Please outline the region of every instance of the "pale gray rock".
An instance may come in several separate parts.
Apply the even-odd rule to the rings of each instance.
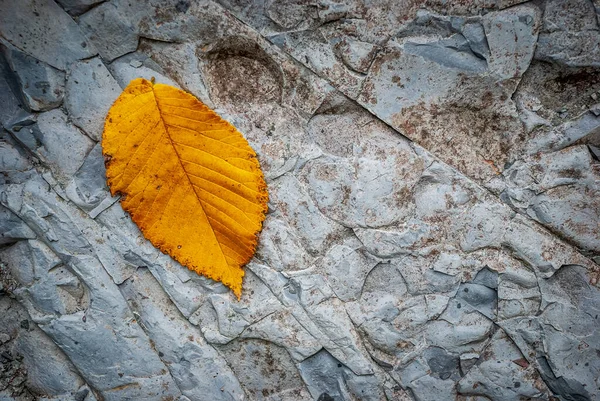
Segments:
[[[498,330],[478,361],[458,383],[458,392],[484,396],[494,401],[508,401],[526,397],[541,400],[548,400],[551,393],[534,367],[526,362],[521,353],[511,340],[503,331]]]
[[[2,132],[0,136],[0,200],[10,239],[0,252],[0,296],[10,293],[32,316],[23,326],[41,327],[64,352],[64,360],[50,350],[49,359],[70,361],[77,372],[59,386],[51,374],[36,384],[18,371],[18,359],[9,362],[20,401],[32,401],[35,387],[40,399],[128,399],[403,400],[489,401],[530,397],[538,399],[598,399],[597,283],[600,276],[594,258],[598,162],[591,147],[598,146],[596,120],[600,75],[592,68],[573,68],[531,60],[540,23],[543,36],[555,20],[556,32],[593,32],[592,19],[573,8],[578,23],[553,2],[520,5],[520,0],[456,2],[295,2],[223,2],[228,10],[212,2],[112,0],[87,12],[108,43],[126,26],[127,39],[140,35],[140,47],[102,67],[99,57],[69,64],[66,109],[33,116],[19,108],[20,84],[13,74],[2,74]],[[186,89],[234,124],[256,150],[270,191],[269,211],[255,257],[246,268],[241,301],[221,284],[196,274],[158,251],[142,234],[105,186],[101,148],[68,123],[71,119],[98,140],[105,112],[121,89],[138,76]],[[33,365],[55,366],[34,351],[36,342],[22,348]],[[284,50],[271,42],[298,38],[299,48]],[[13,333],[0,337],[0,348],[15,343]],[[90,5],[88,1],[63,1],[64,8]],[[45,135],[59,145],[40,146]],[[81,90],[71,79],[79,73]],[[293,60],[296,51],[310,58]],[[538,7],[547,11],[541,23]]]
[[[426,43],[407,42],[404,46],[404,48],[408,54],[416,55],[445,67],[460,70],[464,70],[470,73],[483,73],[486,69],[488,65],[486,61],[473,54],[468,42],[466,38],[459,34],[455,34],[447,38],[437,41]]]
[[[494,320],[496,318],[498,297],[497,292],[494,290],[482,285],[471,283],[465,283],[460,286],[456,295],[455,300],[457,304],[460,303],[462,308],[472,308],[490,319]]]
[[[48,165],[59,180],[64,183],[73,176],[82,164],[86,156],[93,146],[93,142],[68,121],[68,117],[60,108],[38,115],[37,124],[23,127],[13,135],[42,161]]]
[[[353,70],[360,73],[367,73],[374,58],[377,52],[378,48],[376,45],[369,43],[348,39],[344,39],[337,48],[345,64]]]
[[[318,353],[303,361],[299,366],[300,373],[308,388],[313,399],[317,400],[349,400],[353,399],[370,400],[380,400],[385,399],[384,387],[378,382],[378,378],[374,375],[366,375],[358,376],[341,363],[325,350],[323,350]]]
[[[261,233],[261,240],[259,243],[257,251],[258,258],[263,261],[272,268],[279,271],[290,271],[301,270],[309,267],[313,259],[302,245],[300,240],[288,224],[283,221],[272,216],[268,216],[263,225],[263,229]]]
[[[96,141],[100,141],[104,126],[104,120],[108,111],[121,92],[120,87],[100,59],[94,58],[75,63],[69,71],[67,79],[65,104],[73,123],[79,127],[89,136]]]
[[[596,115],[593,111],[583,113],[575,119],[566,122],[553,129],[539,135],[528,144],[530,154],[534,154],[541,151],[545,152],[561,150],[575,143],[585,143],[593,139],[600,131],[600,117]]]
[[[391,156],[389,160],[379,161],[360,157],[354,164],[347,160],[321,158],[309,163],[305,168],[307,172],[307,179],[313,199],[323,214],[347,227],[375,228],[391,224],[407,216],[410,212],[410,204],[403,206],[404,195],[409,192],[412,182],[401,176],[395,168],[398,162]]]
[[[318,29],[313,31],[311,30],[287,33],[275,36],[269,37],[270,41],[292,55],[307,67],[329,80],[340,84],[343,88],[343,92],[351,98],[356,98],[360,87],[364,78],[362,75],[347,67],[337,55],[333,47],[334,39],[329,37],[328,33]]]
[[[43,111],[52,109],[58,107],[62,102],[64,96],[65,74],[61,71],[54,68],[18,50],[8,43],[3,43],[0,47],[4,53],[4,57],[13,73],[15,74],[20,85],[21,94],[27,103],[29,109],[36,111]]]
[[[198,328],[189,325],[147,269],[140,269],[119,287],[142,327],[152,341],[161,359],[168,367],[178,387],[184,395],[191,399],[232,400],[240,400],[244,398],[244,393],[237,379],[224,359],[218,354],[216,350],[203,339]]]
[[[0,109],[0,126],[8,130],[13,129],[15,126],[18,130],[23,124],[31,124],[33,117],[27,110],[24,100],[19,100],[14,93],[18,93],[17,84],[14,79],[11,78],[8,65],[2,58],[2,53],[0,53],[0,101],[2,105]]]
[[[97,4],[101,3],[106,0],[57,0],[57,3],[66,11],[71,15],[76,16],[81,14],[93,7]]]
[[[301,401],[309,398],[310,396],[301,380],[297,369],[284,349],[265,341],[248,339],[250,340],[236,340],[218,348],[240,380],[248,399],[258,400],[291,401]],[[261,374],[257,375],[258,370]]]
[[[94,56],[97,52],[81,33],[76,23],[53,1],[38,1],[34,0],[14,1],[7,0],[0,3],[0,33],[2,37],[20,50],[60,70],[65,71],[69,65],[78,60]]]
[[[509,203],[522,210],[534,219],[560,233],[566,238],[584,249],[599,253],[597,228],[600,214],[596,195],[600,189],[598,185],[598,174],[593,167],[594,163],[587,146],[572,146],[557,152],[544,154],[528,163],[516,164],[507,171],[507,182],[508,186],[502,195]]]
[[[2,253],[7,260],[22,261],[21,265],[11,265],[12,276],[23,286],[14,292],[22,301],[36,312],[32,317],[39,319],[39,316],[66,315],[87,309],[89,305],[83,285],[70,270],[63,266],[60,260],[47,246],[36,240],[21,241]]]
[[[65,190],[68,198],[79,207],[90,212],[96,208],[101,202],[110,197],[110,193],[106,184],[106,172],[100,144],[96,144],[87,155],[83,163],[74,175],[72,180],[67,186]]]
[[[478,56],[482,58],[487,60],[490,56],[490,50],[486,35],[485,30],[482,24],[478,22],[474,22],[470,23],[467,23],[461,27],[461,32],[462,34],[468,42],[472,52]]]
[[[503,244],[507,246],[514,252],[515,256],[523,260],[544,278],[550,277],[554,272],[558,270],[564,265],[579,264],[595,270],[588,260],[583,256],[565,243],[554,237],[548,232],[542,229],[534,223],[518,214],[511,222],[503,238]]]
[[[508,223],[515,213],[503,205],[497,203],[488,205],[489,204],[481,203],[469,209],[469,214],[462,228],[464,233],[461,243],[461,249],[465,252],[470,252],[490,246],[497,246],[503,237]]]
[[[0,399],[15,400],[21,401],[37,399],[76,401],[78,394],[89,394],[87,398],[78,399],[91,401],[96,399],[67,357],[48,336],[41,331],[30,319],[25,309],[15,300],[7,296],[0,296],[0,311],[4,319],[0,335],[1,368],[0,373]]]
[[[2,203],[22,216],[27,209],[26,221],[51,249],[46,246],[40,254],[32,253],[36,264],[41,265],[38,274],[61,274],[52,268],[62,261],[69,277],[85,286],[80,298],[83,305],[75,303],[75,308],[57,309],[47,302],[60,299],[23,295],[24,302],[32,318],[62,349],[88,382],[107,400],[117,400],[125,397],[159,399],[164,395],[178,396],[180,392],[164,365],[152,349],[149,340],[135,320],[120,292],[98,259],[90,255],[91,245],[77,233],[78,230],[60,207],[58,198],[53,205],[50,197],[42,194],[47,191],[46,184],[34,179],[23,186],[10,185],[2,192]],[[6,258],[13,271],[18,268],[21,258]],[[115,333],[123,333],[118,342],[113,341]],[[28,203],[18,197],[18,193],[24,193]],[[44,284],[52,288],[51,281],[43,280]],[[54,285],[55,291],[59,291],[60,286]]]
[[[253,288],[251,296],[245,297],[239,302],[234,301],[226,294],[212,294],[208,300],[212,306],[216,319],[211,319],[207,316],[210,320],[202,319],[197,322],[204,332],[211,329],[217,330],[220,335],[231,340],[241,335],[247,327],[280,310],[281,310],[281,304],[266,285],[262,282],[250,271],[245,277],[245,281]]]
[[[3,173],[0,176],[0,185],[4,185],[8,183],[20,183],[26,181],[32,174],[32,161],[30,156],[27,152],[13,137],[9,135],[7,131],[2,130],[0,133],[0,168]]]
[[[595,317],[598,313],[598,289],[590,286],[583,273],[583,269],[578,266],[564,266],[553,278],[539,281],[544,311],[536,317],[508,319],[501,324],[522,351],[529,363],[536,364],[541,376],[553,393],[566,398],[578,397],[582,399],[594,399],[598,397],[598,387],[590,385],[597,378],[598,360],[594,357],[599,345],[596,340],[598,327]]]
[[[538,43],[535,57],[541,60],[548,61],[571,67],[592,66],[599,67],[600,37],[600,31],[592,2],[585,0],[549,0],[544,15],[544,25]]]
[[[509,263],[508,269],[499,276],[498,280],[498,319],[505,320],[519,316],[528,316],[537,314],[540,308],[541,296],[536,277],[533,272],[518,265],[512,266]]]
[[[136,30],[126,18],[119,12],[114,4],[110,2],[105,2],[80,16],[78,20],[79,26],[82,32],[97,49],[102,59],[109,62],[127,53],[135,51],[138,45],[138,37]]]
[[[423,244],[423,242],[432,236],[430,231],[431,227],[418,221],[409,221],[402,227],[395,230],[388,230],[366,229],[357,228],[353,231],[365,247],[372,255],[382,258],[388,258],[410,253],[411,250]]]
[[[222,10],[212,2],[204,2],[200,3],[183,0],[168,0],[164,1],[146,0],[131,2],[127,0],[112,0],[111,3],[115,6],[117,14],[121,21],[128,21],[128,25],[133,26],[136,33],[141,37],[162,42],[177,43],[196,40],[205,43],[223,36],[227,29],[223,24]],[[224,25],[230,25],[229,21]]]
[[[154,62],[151,58],[139,53],[134,53],[123,56],[112,62],[108,67],[112,75],[123,90],[133,79],[142,78],[150,80],[154,77],[156,82],[169,85],[180,88],[176,82],[164,75],[159,65]]]
[[[367,360],[360,344],[358,335],[354,329],[347,315],[343,313],[344,307],[338,299],[333,298],[333,294],[322,276],[303,272],[289,279],[263,265],[254,264],[250,266],[253,272],[267,285],[277,298],[292,314],[312,336],[316,338],[326,350],[357,374],[370,374],[373,370],[371,363]]]
[[[0,243],[1,245],[13,243],[21,239],[30,239],[35,238],[35,234],[19,217],[3,206],[0,206]]]
[[[456,390],[453,381],[448,378],[442,379],[428,374],[427,367],[427,362],[415,360],[405,367],[400,374],[400,381],[411,391],[416,401],[431,401],[435,400],[446,401],[455,400],[457,396]]]
[[[266,316],[247,327],[240,335],[241,338],[256,339],[261,339],[285,348],[295,362],[300,362],[313,355],[319,351],[322,347],[322,342],[309,333],[299,322],[289,310],[281,310]]]
[[[495,74],[501,79],[508,79],[521,76],[527,69],[534,55],[540,23],[541,14],[538,8],[534,6],[517,6],[498,12],[486,14],[483,20],[487,41],[490,51],[490,55],[488,59],[488,66],[491,73]]]
[[[320,263],[321,267],[320,269],[327,278],[332,289],[338,298],[344,302],[355,300],[359,297],[362,291],[362,286],[368,274],[380,261],[363,250],[359,241],[348,241],[349,243],[332,247]]]
[[[344,231],[344,227],[328,219],[319,212],[319,210],[312,200],[302,187],[298,179],[290,175],[285,175],[274,183],[274,189],[271,200],[274,205],[288,222],[295,232],[303,242],[303,244],[309,252],[317,252],[322,251],[332,243],[337,238],[343,235]]]

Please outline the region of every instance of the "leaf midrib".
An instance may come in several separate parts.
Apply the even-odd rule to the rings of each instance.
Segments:
[[[154,90],[154,85],[155,84],[151,83],[152,87],[152,94],[158,111],[159,117],[165,131],[167,137],[172,147],[176,154],[179,164],[182,169],[190,187],[194,194],[205,216],[207,223],[211,229],[214,239],[218,245],[222,256],[223,260],[227,266],[230,266],[225,256],[223,249],[219,240],[218,239],[214,228],[210,222],[205,208],[202,201],[199,196],[183,164],[182,159],[175,145],[175,143],[171,137],[168,128],[168,124],[164,120],[157,96]]]

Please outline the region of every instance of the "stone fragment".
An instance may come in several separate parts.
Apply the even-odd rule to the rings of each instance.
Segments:
[[[327,32],[323,32],[317,29],[282,34],[275,36],[269,37],[269,40],[286,52],[289,53],[307,67],[314,71],[320,76],[342,87],[342,92],[349,97],[354,99],[357,95],[364,78],[362,75],[347,67],[336,54],[332,44],[337,41],[332,38],[331,43],[327,36]]]
[[[79,169],[75,174],[66,189],[67,196],[78,206],[87,211],[91,211],[105,199],[111,195],[106,184],[106,175],[101,145],[97,143],[87,155],[83,163]]]
[[[540,34],[535,57],[540,60],[554,62],[569,67],[600,66],[600,31],[593,3],[586,0],[550,0],[546,6],[543,30]]]
[[[24,217],[27,223],[46,244],[45,251],[31,253],[37,265],[36,272],[45,276],[55,274],[60,277],[60,269],[56,270],[57,255],[61,256],[60,260],[69,273],[69,277],[84,286],[85,296],[81,296],[83,304],[71,309],[66,301],[65,308],[52,311],[48,309],[52,302],[61,301],[60,297],[45,298],[40,294],[23,295],[24,301],[33,320],[56,342],[62,345],[65,352],[87,382],[97,390],[105,400],[119,400],[125,398],[160,400],[165,396],[178,397],[180,393],[164,365],[152,348],[149,340],[137,323],[116,285],[96,257],[91,246],[65,212],[68,208],[61,201],[50,195],[46,183],[39,178],[34,178],[26,184],[5,186],[0,197],[4,206]],[[18,269],[23,257],[4,258],[14,272]],[[54,285],[48,280],[41,280],[43,285],[58,292],[63,291],[60,285]],[[114,342],[115,333],[127,333],[119,337],[120,341]],[[23,199],[17,196],[24,193]]]
[[[465,220],[463,228],[464,236],[461,242],[461,249],[466,252],[470,252],[490,246],[497,246],[500,242],[506,230],[507,224],[515,214],[512,211],[503,205],[496,203],[487,204],[483,202],[469,209],[469,215]]]
[[[275,23],[282,28],[287,30],[298,29],[298,25],[304,23],[303,25],[311,19],[316,19],[317,15],[317,10],[312,5],[299,1],[286,1],[276,0],[269,5],[266,9],[266,15]]]
[[[409,221],[404,226],[394,230],[382,230],[357,228],[353,231],[368,251],[375,256],[382,258],[388,258],[397,256],[408,253],[413,249],[417,248],[421,244],[431,235],[431,227],[425,224],[421,224],[417,221]]]
[[[359,338],[350,321],[341,302],[333,297],[333,293],[322,276],[308,272],[302,272],[288,279],[264,265],[252,264],[250,268],[269,288],[277,298],[292,314],[301,325],[328,351],[358,375],[374,373],[372,365],[365,356],[365,351],[359,343]]]
[[[485,31],[490,52],[488,63],[489,70],[502,79],[508,79],[521,76],[527,69],[533,57],[536,46],[538,30],[540,26],[541,13],[537,7],[527,6],[517,6],[502,11],[486,14],[482,21]]]
[[[239,379],[250,399],[274,399],[296,401],[311,399],[289,355],[284,349],[266,341],[249,339],[247,340],[235,340],[223,346],[219,346],[219,350]],[[256,375],[257,371],[261,371],[262,375]]]
[[[490,56],[490,50],[486,35],[485,30],[482,24],[478,22],[474,22],[465,24],[461,28],[461,32],[468,42],[471,49],[476,55],[484,59],[488,60]]]
[[[511,248],[516,256],[525,261],[538,272],[541,276],[546,278],[550,276],[564,265],[579,264],[587,267],[594,271],[591,264],[592,262],[582,256],[579,252],[575,251],[562,241],[556,238],[549,233],[520,215],[517,215],[511,222],[508,229],[504,235],[503,244]]]
[[[457,396],[454,382],[450,379],[442,379],[428,374],[425,363],[420,363],[415,361],[402,371],[401,376],[403,385],[410,390],[417,400],[430,401],[449,401],[456,400]]]
[[[470,73],[481,73],[485,71],[487,67],[487,62],[473,54],[468,42],[465,37],[459,34],[455,34],[449,37],[439,40],[426,43],[417,43],[410,41],[404,44],[404,48],[408,54],[417,55],[442,66],[459,70],[464,70]]]
[[[353,241],[356,242],[332,247],[322,260],[320,269],[328,280],[337,297],[344,302],[356,300],[360,296],[365,279],[369,273],[380,261],[367,253],[362,249],[361,250],[359,241]]]
[[[24,0],[19,2],[9,1],[3,1],[0,5],[0,33],[2,37],[20,50],[60,70],[66,71],[68,66],[78,60],[93,57],[97,53],[92,45],[88,43],[75,22],[53,1]]]
[[[311,252],[316,252],[321,251],[325,248],[337,237],[341,236],[344,230],[342,226],[328,219],[320,213],[317,207],[302,187],[297,179],[293,176],[285,175],[274,185],[271,201],[274,203],[276,208],[280,209],[283,216],[301,239],[305,247]]]
[[[0,245],[3,245],[13,243],[21,239],[28,239],[35,238],[35,233],[17,216],[9,210],[0,205]]]
[[[378,47],[374,44],[348,39],[344,39],[339,45],[338,49],[345,64],[353,70],[363,74],[367,72],[376,54]]]
[[[535,315],[539,311],[541,300],[541,296],[536,277],[534,273],[522,266],[510,267],[504,273],[499,276],[498,289],[498,317],[501,321],[515,317]]]
[[[51,111],[43,113],[38,116],[37,124],[20,129],[15,136],[42,160],[50,166],[60,181],[65,182],[72,177],[82,164],[87,154],[93,148],[93,142],[79,131],[76,127],[69,123],[67,116],[59,108]]]
[[[25,302],[35,305],[37,314],[43,315],[66,315],[86,309],[89,305],[86,292],[82,284],[72,272],[66,268],[51,250],[41,242],[34,240],[19,242],[5,252],[3,256],[9,260],[20,260],[22,264],[17,268],[12,264],[12,275],[18,280],[22,287],[15,292]],[[33,314],[34,318],[39,316]]]
[[[496,291],[485,286],[472,283],[464,283],[458,290],[455,300],[463,304],[463,307],[471,307],[490,319],[495,320],[496,318],[498,306],[498,296]]]
[[[354,164],[347,160],[341,160],[333,158],[322,158],[309,162],[306,167],[308,184],[315,203],[324,214],[348,227],[371,227],[376,228],[394,223],[409,214],[412,205],[404,199],[406,193],[410,192],[411,179],[408,171],[403,178],[400,172],[395,172],[396,161],[391,156],[388,160],[380,161],[367,158],[359,158]]]
[[[598,326],[596,317],[600,312],[600,290],[590,285],[584,269],[580,266],[573,265],[563,267],[551,278],[538,281],[542,299],[542,312],[534,317],[516,318],[503,321],[502,326],[521,350],[530,363],[536,363],[541,376],[554,394],[563,397],[578,397],[582,399],[595,399],[600,392],[595,384],[600,370],[597,354],[600,344],[595,340],[598,336]],[[527,357],[536,354],[536,358]]]
[[[166,363],[178,387],[184,395],[191,399],[232,400],[240,400],[244,398],[244,392],[235,376],[225,361],[211,345],[207,344],[197,328],[189,325],[147,269],[140,269],[129,279],[122,284],[119,288],[131,307],[140,324],[150,338],[162,361]]]
[[[593,140],[594,136],[597,136],[600,131],[600,117],[595,115],[593,111],[583,113],[577,117],[535,137],[528,145],[528,153],[533,154],[541,151],[544,152],[555,151],[563,149],[575,143],[587,143]]]
[[[67,79],[65,105],[74,124],[81,128],[86,134],[96,141],[100,141],[104,126],[104,120],[111,106],[121,92],[120,87],[100,59],[95,58],[75,63],[70,70]]]
[[[226,294],[214,294],[210,296],[209,301],[212,306],[214,315],[216,313],[216,320],[208,321],[199,321],[198,325],[205,329],[212,323],[221,335],[232,339],[240,336],[249,325],[259,321],[269,315],[281,310],[281,304],[268,288],[250,271],[246,276],[246,280],[253,289],[252,297],[248,296],[243,298],[240,303],[235,301]],[[237,319],[231,319],[234,315]]]
[[[76,16],[81,14],[85,12],[91,8],[95,5],[101,3],[106,0],[57,0],[57,3],[67,12],[71,15]]]
[[[506,334],[501,330],[496,333],[478,361],[458,383],[457,389],[459,393],[485,396],[495,401],[508,401],[521,398],[529,398],[546,399],[551,393],[536,370],[534,366],[530,365],[525,369],[514,362],[523,358],[522,354]]]
[[[519,208],[536,220],[555,231],[582,248],[595,252],[599,252],[598,244],[600,240],[597,230],[600,206],[597,195],[600,190],[598,183],[598,175],[593,167],[594,163],[593,157],[586,146],[571,146],[556,152],[544,154],[528,163],[516,164],[507,173],[507,187],[502,196],[515,207]]]
[[[27,180],[34,174],[33,168],[32,158],[8,132],[4,130],[0,132],[0,169],[3,173],[0,176],[0,186],[10,183],[21,183]]]
[[[154,77],[156,82],[165,84],[180,88],[176,82],[164,75],[160,66],[150,58],[141,53],[131,53],[113,61],[108,67],[112,75],[123,90],[134,78],[143,78],[149,80]]]
[[[110,2],[106,2],[80,16],[78,21],[80,29],[83,33],[97,49],[102,59],[109,62],[127,53],[135,51],[138,45],[138,37],[135,27],[119,12],[114,4]]]
[[[64,95],[65,76],[64,72],[58,70],[18,50],[10,44],[5,43],[0,46],[4,54],[4,56],[11,70],[15,74],[20,85],[21,93],[27,104],[30,109],[36,111],[43,111],[58,107],[62,102]]]
[[[0,359],[2,363],[0,374],[0,398],[24,400],[37,399],[32,397],[28,398],[33,392],[36,396],[43,395],[45,399],[58,399],[71,400],[74,394],[84,389],[89,390],[71,362],[55,343],[31,321],[24,307],[15,300],[9,297],[0,297],[0,314],[3,318],[0,333]],[[86,400],[91,401],[97,401],[91,393]],[[9,355],[16,356],[9,361],[5,357]],[[20,398],[12,398],[23,390]]]
[[[290,311],[285,310],[281,310],[268,315],[247,327],[240,336],[240,338],[257,339],[268,341],[285,348],[296,362],[300,362],[313,355],[322,348],[321,343],[306,330],[293,315]]]
[[[18,128],[25,124],[32,124],[33,116],[27,111],[25,102],[17,98],[15,93],[18,93],[17,88],[17,84],[14,79],[10,79],[9,65],[2,60],[2,54],[0,51],[0,104],[3,104],[0,108],[0,126],[8,130],[9,130],[16,126]]]
[[[270,216],[265,220],[261,234],[261,239],[257,251],[257,256],[272,268],[278,271],[292,271],[305,269],[310,265],[312,258],[303,247],[299,238],[294,233],[289,225],[281,220]]]
[[[349,399],[357,398],[363,400],[374,401],[384,399],[384,389],[378,381],[377,375],[366,375],[358,376],[341,363],[325,350],[321,350],[320,352],[308,358],[299,364],[299,370],[304,380],[313,399],[326,400]]]

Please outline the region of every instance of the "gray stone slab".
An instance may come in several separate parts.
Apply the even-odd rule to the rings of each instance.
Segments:
[[[16,135],[22,142],[27,144],[30,150],[37,155],[52,168],[57,177],[63,182],[73,176],[77,171],[93,146],[93,142],[68,121],[67,115],[59,108],[39,115],[36,125],[22,128]]]
[[[70,68],[67,80],[65,105],[74,124],[81,128],[86,134],[96,141],[100,141],[104,126],[104,120],[110,108],[121,92],[121,89],[100,59],[95,58],[76,63]]]
[[[22,51],[60,70],[67,70],[68,66],[78,60],[94,56],[97,52],[81,33],[76,23],[53,0],[25,0],[23,1],[3,1],[0,5],[0,32],[3,38]]]
[[[57,3],[66,11],[71,15],[75,16],[79,15],[83,13],[97,4],[101,3],[106,0],[57,0]]]
[[[70,105],[36,116],[18,114],[18,101],[10,92],[0,93],[9,106],[0,135],[0,199],[9,227],[29,227],[32,233],[10,234],[10,246],[2,248],[1,289],[13,294],[64,353],[98,397],[106,399],[147,399],[384,400],[468,400],[567,397],[597,398],[597,285],[600,273],[594,257],[598,163],[590,151],[598,139],[594,123],[600,80],[593,69],[530,61],[539,23],[545,31],[551,18],[559,29],[594,31],[583,14],[577,23],[550,4],[542,23],[534,6],[516,0],[457,2],[397,3],[273,2],[225,3],[239,19],[215,3],[112,0],[89,11],[90,16],[114,6],[95,27],[116,32],[126,26],[142,37],[137,51],[116,58],[105,68],[98,57],[69,65]],[[110,97],[138,75],[187,89],[235,125],[256,151],[268,184],[270,203],[258,252],[246,268],[242,298],[238,301],[222,284],[197,275],[154,248],[106,189],[100,147],[70,124],[69,118],[98,140]],[[266,39],[278,37],[316,37],[300,49],[324,68],[331,62],[340,81],[330,83]],[[350,75],[366,81],[358,104],[340,92]],[[67,157],[58,146],[77,136],[84,139]],[[18,80],[9,76],[3,85],[20,95]],[[93,396],[84,385],[74,390],[78,400]],[[532,151],[535,138],[549,146]],[[427,145],[428,150],[402,136],[398,131]],[[15,340],[0,335],[0,347]]]
[[[109,2],[105,2],[89,11],[79,17],[78,22],[80,28],[83,33],[95,47],[98,51],[102,59],[109,62],[125,54],[135,51],[138,45],[138,36],[135,28],[117,9],[113,3]]]
[[[23,293],[23,301],[33,319],[61,348],[90,384],[107,400],[118,400],[127,397],[159,400],[164,396],[178,396],[180,392],[166,368],[152,348],[149,340],[139,326],[118,289],[98,259],[90,254],[91,246],[81,235],[80,231],[66,215],[59,199],[52,200],[45,182],[39,178],[32,180],[23,186],[7,186],[2,193],[3,204],[21,215],[28,209],[27,222],[45,242],[41,252],[28,252],[37,266],[35,273],[42,278],[41,283],[50,291],[63,291],[63,284],[54,284],[46,277],[54,275],[60,279],[61,270],[56,268],[60,262],[64,263],[63,272],[70,279],[73,286],[81,285],[79,293],[75,290],[67,296],[62,309],[51,306],[53,302],[64,300],[60,297],[44,297],[36,291]],[[22,257],[8,258],[12,271],[18,270]],[[56,223],[51,225],[39,215],[54,216],[50,220]],[[18,192],[26,194],[27,201],[18,198]],[[76,296],[75,302],[70,302],[70,297]],[[113,340],[118,333],[119,341]],[[29,287],[24,279],[22,285]]]
[[[25,100],[29,109],[36,111],[43,111],[52,109],[58,107],[62,102],[64,96],[65,74],[61,71],[54,68],[18,50],[8,43],[3,43],[0,47],[2,50],[9,67],[16,76],[18,81],[22,96]]]
[[[151,339],[161,359],[168,367],[170,372],[182,393],[190,399],[233,400],[244,400],[244,391],[239,384],[238,380],[225,360],[213,347],[204,340],[198,328],[190,325],[173,304],[147,269],[140,269],[120,286],[120,290],[139,320],[141,326]]]
[[[560,64],[571,67],[592,66],[599,67],[600,37],[600,31],[592,2],[584,0],[571,0],[565,1],[553,0],[548,2],[544,16],[544,29],[540,35],[535,57],[538,59]]]

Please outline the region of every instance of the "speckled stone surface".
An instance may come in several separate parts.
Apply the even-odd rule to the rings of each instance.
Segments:
[[[600,58],[599,3],[589,0],[402,1],[258,0],[235,1],[147,0],[0,0],[0,400],[181,400],[305,400],[496,401],[524,400],[569,401],[600,400]],[[269,210],[256,254],[247,267],[240,302],[224,286],[189,271],[148,243],[106,187],[100,140],[105,113],[123,88],[136,76],[185,88],[236,126],[257,152],[270,192]]]

